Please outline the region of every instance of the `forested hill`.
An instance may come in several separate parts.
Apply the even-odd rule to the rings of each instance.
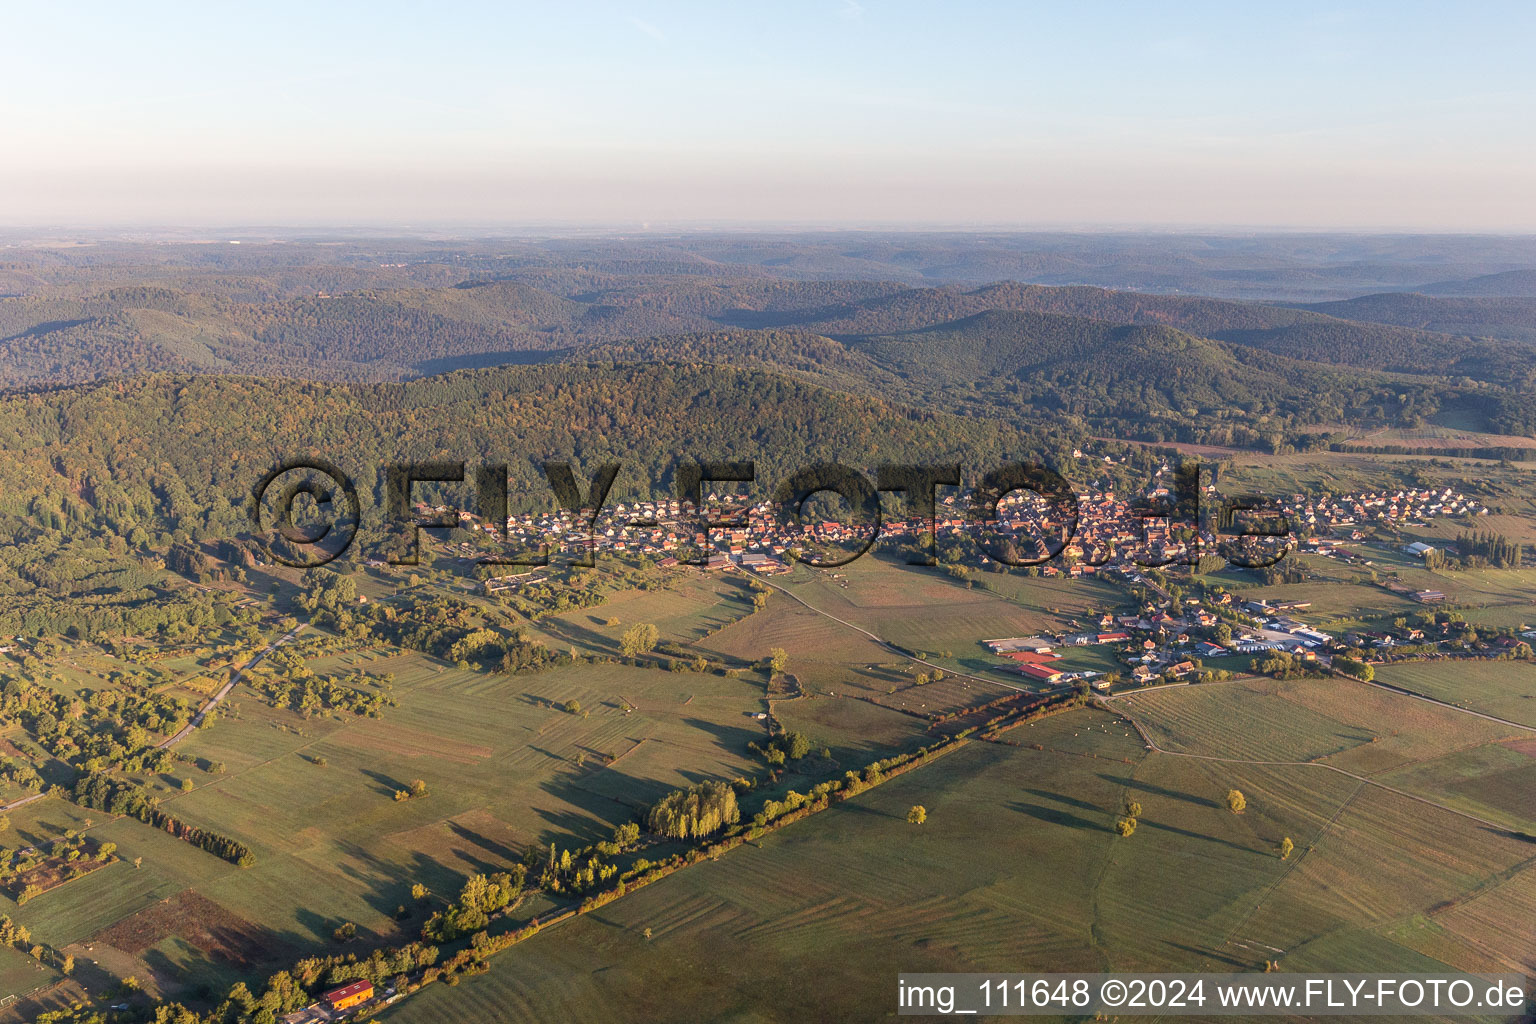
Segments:
[[[388,380],[451,369],[465,361],[522,361],[534,355],[596,342],[713,327],[708,319],[681,317],[642,305],[620,306],[598,302],[577,302],[512,281],[493,281],[440,288],[350,292],[254,303],[160,287],[122,287],[82,298],[16,297],[0,300],[0,377],[13,384],[72,382],[146,372],[253,373],[335,380]]]
[[[731,357],[719,344],[726,336],[743,342],[742,356],[760,364],[781,338],[756,339],[751,331],[781,331],[829,337],[849,343],[942,326],[996,311],[1076,317],[1115,325],[1156,326],[1315,363],[1433,377],[1464,377],[1515,390],[1536,387],[1536,346],[1530,345],[1532,300],[1461,300],[1379,295],[1308,309],[1187,296],[1002,282],[983,286],[916,287],[879,280],[795,280],[765,276],[763,268],[711,266],[708,274],[644,262],[638,272],[624,273],[622,261],[599,260],[558,267],[460,261],[385,269],[273,266],[268,279],[250,268],[200,277],[186,268],[155,269],[151,280],[128,284],[125,268],[77,269],[66,286],[12,270],[16,294],[0,297],[0,380],[11,386],[68,383],[153,372],[273,375],[337,381],[397,380],[469,367],[561,360],[593,347],[627,348],[626,359],[664,349],[655,339],[711,336],[723,362]]]
[[[1425,285],[1415,289],[1420,293],[1437,296],[1536,297],[1536,269],[1520,269],[1479,276],[1464,280],[1448,280]]]
[[[866,468],[885,461],[958,461],[971,467],[1070,451],[1072,441],[1060,431],[1023,429],[826,389],[759,370],[655,363],[605,366],[543,365],[460,372],[398,384],[321,385],[278,379],[159,376],[0,398],[0,473],[7,482],[0,509],[16,529],[43,521],[100,525],[123,537],[140,528],[151,535],[179,528],[205,535],[240,532],[249,490],[268,468],[289,457],[320,456],[338,464],[355,478],[367,501],[380,495],[379,467],[402,460],[506,461],[514,494],[548,504],[551,495],[539,465],[547,460],[575,462],[583,473],[610,459],[625,463],[613,496],[669,495],[674,467],[684,460],[756,460],[762,480],[773,482],[814,461],[840,461]]]
[[[1454,297],[1394,292],[1359,297],[1355,299],[1309,305],[1302,308],[1350,320],[1375,322],[1462,336],[1502,339],[1536,345],[1536,296],[1516,297]]]
[[[1196,336],[1164,325],[1127,325],[1081,317],[995,310],[919,330],[846,339],[847,345],[932,402],[980,416],[1023,410],[1056,417],[1093,433],[1147,440],[1175,440],[1244,447],[1271,447],[1294,442],[1300,427],[1317,424],[1409,422],[1430,417],[1443,409],[1482,403],[1482,414],[1503,424],[1519,422],[1527,403],[1511,393],[1506,404],[1438,380],[1329,366]]]
[[[1361,322],[1310,310],[1182,296],[1151,295],[1085,287],[1055,287],[1002,283],[971,290],[948,288],[912,289],[851,302],[800,309],[739,310],[729,315],[738,326],[797,328],[840,338],[884,334],[937,325],[992,310],[1061,314],[1120,324],[1165,325],[1197,336],[1225,341],[1317,363],[1375,369],[1426,376],[1464,376],[1497,384],[1523,386],[1536,382],[1536,349],[1507,342],[1475,339],[1387,323]]]

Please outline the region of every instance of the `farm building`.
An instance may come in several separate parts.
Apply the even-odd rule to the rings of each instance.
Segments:
[[[1061,656],[1054,653],[1039,653],[1031,651],[1010,652],[1004,656],[1013,661],[1023,664],[1045,664],[1052,661],[1060,660]]]
[[[374,988],[372,982],[365,980],[360,980],[330,991],[323,996],[323,1001],[328,1004],[333,1012],[344,1010],[358,1005],[373,998]]]
[[[1047,665],[1025,663],[1017,666],[1017,670],[1023,675],[1048,683],[1055,683],[1060,681],[1065,674],[1062,670],[1053,668]]]

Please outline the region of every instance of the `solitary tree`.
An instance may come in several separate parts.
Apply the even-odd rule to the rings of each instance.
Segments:
[[[1279,844],[1279,852],[1282,860],[1286,860],[1290,856],[1294,849],[1294,844],[1290,837],[1284,837]]]
[[[927,818],[926,808],[921,805],[914,805],[909,811],[907,817],[908,823],[917,825],[921,825],[925,823]]]
[[[1142,804],[1127,796],[1124,802],[1124,812],[1127,817],[1139,819],[1142,815]]]
[[[1136,829],[1138,822],[1134,817],[1120,817],[1115,824],[1115,829],[1118,834],[1123,837],[1128,837],[1132,835]]]
[[[1243,793],[1239,790],[1235,789],[1230,789],[1226,796],[1226,802],[1229,809],[1233,814],[1242,814],[1246,807],[1246,799]]]
[[[620,640],[620,651],[626,657],[633,658],[652,651],[659,641],[659,631],[655,625],[646,623],[637,623],[625,631]]]

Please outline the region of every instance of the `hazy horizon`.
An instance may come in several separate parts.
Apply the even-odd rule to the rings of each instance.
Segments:
[[[0,225],[91,225],[526,225],[799,227],[1516,232],[1536,232],[1536,199],[1529,188],[1536,75],[1524,51],[1536,10],[1508,3],[1406,15],[1397,4],[1308,5],[1285,17],[1212,5],[1069,12],[1044,5],[930,7],[844,0],[779,6],[770,13],[690,4],[467,7],[450,20],[409,5],[266,6],[255,15],[172,4],[131,10],[100,4],[18,10],[0,50],[15,83],[0,102],[10,142],[0,173]]]

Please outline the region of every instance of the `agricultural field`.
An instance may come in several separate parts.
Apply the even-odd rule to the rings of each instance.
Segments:
[[[1452,661],[1435,660],[1378,666],[1376,677],[1379,681],[1400,687],[1444,702],[1536,728],[1536,665],[1520,661]]]
[[[904,970],[1247,969],[1281,954],[1289,966],[1397,969],[1496,962],[1477,928],[1499,910],[1485,893],[1530,900],[1526,834],[1536,834],[1534,734],[1350,680],[1243,680],[1140,691],[1015,727],[998,742],[973,741],[849,801],[633,893],[492,958],[489,973],[429,988],[386,1014],[386,1019],[761,1019],[765,979],[815,974],[827,984],[774,994],[782,1020],[884,1014],[892,964]],[[766,762],[749,748],[779,729],[805,734],[814,753],[768,783],[771,797],[935,741],[929,718],[1034,689],[981,646],[982,639],[1076,629],[1134,607],[1126,591],[1100,582],[981,572],[967,580],[870,556],[833,571],[799,567],[762,585],[739,573],[655,572],[608,588],[600,605],[529,617],[468,589],[454,595],[481,614],[577,660],[528,674],[502,674],[313,625],[287,651],[314,675],[342,677],[387,700],[376,716],[272,706],[247,682],[179,746],[169,769],[136,776],[177,819],[249,846],[255,863],[242,869],[138,821],[51,799],[12,812],[13,836],[33,845],[77,828],[117,845],[118,861],[6,911],[82,967],[74,985],[133,975],[151,996],[206,1002],[239,980],[265,976],[305,955],[407,942],[468,874],[500,871],[534,851],[596,843],[670,791],[704,780],[761,776]],[[262,632],[225,630],[146,665],[84,645],[64,645],[48,659],[47,678],[68,695],[139,683],[196,705],[281,629],[273,613]],[[1312,622],[1389,622],[1400,599],[1336,562],[1308,558],[1318,580],[1267,589],[1216,576],[1246,595],[1313,601]],[[1479,663],[1464,679],[1468,706],[1519,709],[1529,665]],[[699,651],[715,668],[667,671],[665,658],[619,659],[622,634],[637,623],[655,624],[662,648]],[[1464,575],[1491,608],[1514,607],[1518,574]],[[1061,668],[1125,671],[1111,647],[1065,649]],[[563,906],[552,894],[532,893],[515,912],[522,922]],[[1114,833],[1127,799],[1143,805],[1134,836]],[[410,591],[437,592],[445,575],[426,569]],[[370,601],[395,602],[395,581],[374,580]],[[787,651],[787,668],[772,677],[764,664],[776,647]],[[1247,794],[1243,815],[1224,806],[1231,787]],[[1355,904],[1329,910],[1326,898],[1346,888]],[[916,803],[929,810],[924,826],[905,820]],[[1482,830],[1458,846],[1457,829]]]
[[[164,808],[186,822],[238,839],[256,851],[256,865],[242,870],[136,821],[45,799],[12,812],[14,835],[31,842],[87,826],[98,839],[116,841],[121,860],[10,911],[44,941],[88,959],[114,960],[158,994],[185,995],[188,983],[222,987],[253,969],[285,962],[351,921],[365,941],[392,940],[421,924],[416,908],[397,920],[414,881],[448,893],[466,872],[498,870],[528,849],[600,838],[668,791],[701,778],[731,778],[751,770],[747,743],[766,734],[752,715],[764,709],[762,680],[589,662],[533,675],[504,676],[457,669],[421,654],[368,649],[327,654],[314,660],[316,670],[391,674],[390,694],[398,704],[374,718],[327,714],[307,718],[268,706],[244,687],[235,690],[220,716],[177,748],[196,764],[220,763],[221,775],[181,765],[173,778],[154,777]],[[401,801],[393,796],[420,778],[428,795]],[[156,910],[168,901],[191,908],[179,916]],[[183,775],[194,780],[190,792],[176,784]]]
[[[1462,841],[1467,821],[1335,773],[1310,768],[1201,761],[1148,751],[1125,718],[1084,708],[1020,727],[1007,735],[1017,746],[975,743],[821,814],[528,940],[491,960],[489,972],[450,989],[437,985],[387,1013],[384,1020],[409,1024],[460,1014],[497,1022],[573,1019],[600,1021],[868,1019],[891,1012],[893,972],[964,970],[1248,970],[1273,957],[1295,970],[1528,969],[1536,926],[1504,909],[1496,894],[1530,903],[1536,896],[1529,843],[1485,830]],[[1142,803],[1140,826],[1128,839],[1111,829],[1127,798]],[[1513,931],[1497,951],[1487,948],[1489,915]],[[1241,816],[1228,811],[1223,795],[1241,788],[1248,805]],[[904,820],[915,803],[929,812],[921,827]],[[1287,860],[1276,849],[1286,836],[1296,844]],[[1198,724],[1181,741],[1204,741]]]
[[[1499,448],[1536,448],[1536,440],[1518,435],[1496,434],[1458,429],[1451,426],[1431,426],[1379,429],[1350,439],[1344,443],[1350,446],[1379,447],[1396,446],[1412,449],[1434,450],[1438,449]]]
[[[1340,493],[1389,490],[1416,484],[1442,486],[1449,485],[1497,500],[1497,504],[1530,498],[1536,491],[1536,463],[1510,463],[1437,455],[1388,455],[1368,453],[1320,451],[1278,455],[1243,453],[1232,456],[1222,477],[1223,488],[1236,492],[1287,494],[1324,490]]]
[[[533,626],[534,631],[549,638],[550,644],[558,646],[572,644],[593,654],[617,655],[620,638],[624,630],[638,621],[656,625],[663,639],[685,644],[701,641],[752,611],[752,592],[741,574],[708,573],[686,569],[667,574],[665,588],[649,590],[629,589],[613,592],[602,605],[539,619]]]
[[[755,616],[704,644],[736,653],[752,642],[804,652],[819,664],[810,671],[809,681],[833,683],[838,675],[849,675],[848,686],[879,693],[901,686],[913,669],[898,653],[860,636],[860,630],[924,656],[929,663],[949,672],[976,676],[1009,689],[1031,689],[1035,686],[982,646],[981,640],[1070,629],[1076,619],[1126,605],[1125,593],[1095,581],[1051,579],[1020,574],[978,573],[959,581],[935,569],[910,567],[883,558],[867,557],[836,569],[820,570],[802,566],[770,582],[785,593],[770,599],[769,611],[778,612],[778,618]],[[1101,664],[1093,652],[1067,652],[1084,664],[1066,664],[1069,669],[1117,670],[1123,666]],[[953,694],[957,703],[973,702],[979,681]],[[783,600],[784,595],[804,603],[822,623],[812,621],[803,607]]]
[[[1358,773],[1376,773],[1467,747],[1516,737],[1516,729],[1350,680],[1332,677],[1286,681],[1256,679],[1155,689],[1118,698],[1114,704],[1143,726],[1158,747],[1180,753],[1263,761],[1319,763]]]

